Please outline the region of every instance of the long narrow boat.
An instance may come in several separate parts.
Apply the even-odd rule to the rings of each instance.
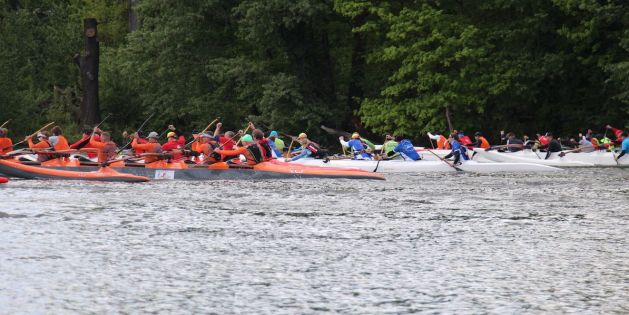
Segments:
[[[273,160],[252,166],[240,164],[230,164],[222,162],[209,165],[203,165],[189,164],[182,162],[169,163],[165,161],[159,161],[147,164],[126,163],[121,161],[111,164],[110,168],[120,173],[148,178],[152,180],[201,180],[224,179],[234,180],[241,179],[267,179],[290,178],[336,178],[359,179],[370,179],[385,180],[381,174],[355,169],[318,167],[293,164]],[[33,174],[36,168],[40,173],[45,172],[40,170],[67,171],[78,173],[82,173],[98,171],[101,167],[96,163],[83,163],[76,160],[60,158],[30,166],[15,160],[0,160],[0,172],[10,176],[26,178],[44,178]],[[30,173],[22,171],[22,166],[29,166]],[[72,175],[67,179],[73,179]],[[71,174],[80,177],[78,174]]]
[[[539,154],[539,158],[536,154],[535,156],[525,155],[527,153],[513,152],[514,153],[508,152],[486,151],[485,149],[475,148],[474,151],[483,158],[497,162],[506,163],[526,163],[560,167],[594,167],[596,164],[573,160],[569,154],[564,157],[560,157],[558,153],[553,153],[549,159],[544,159],[546,153],[532,152]]]
[[[457,170],[446,163],[442,161],[434,161],[422,160],[418,161],[390,160],[375,161],[369,160],[332,159],[327,162],[320,159],[305,158],[290,163],[313,166],[330,167],[356,168],[367,171],[382,173],[412,173],[435,172],[456,172]],[[477,173],[514,172],[546,172],[561,171],[561,169],[549,166],[527,163],[481,163],[473,161],[464,161],[461,166],[456,166],[465,171]]]
[[[145,182],[150,180],[147,177],[121,173],[116,171],[109,167],[101,167],[96,170],[84,172],[80,171],[61,170],[57,169],[42,167],[27,165],[14,160],[0,160],[0,172],[10,176],[29,179],[53,179],[76,180],[102,181],[113,182]]]

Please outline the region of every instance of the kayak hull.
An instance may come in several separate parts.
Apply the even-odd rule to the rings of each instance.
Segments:
[[[121,174],[154,180],[252,180],[275,179],[306,178],[335,178],[358,179],[371,179],[384,180],[384,177],[380,174],[354,169],[326,168],[322,167],[297,165],[276,161],[264,162],[254,166],[242,165],[233,165],[225,163],[216,163],[209,166],[193,166],[182,163],[166,163],[161,161],[146,165],[130,166],[113,166],[109,168]],[[77,163],[47,163],[42,166],[29,166],[30,168],[77,173],[91,173],[96,172],[101,168],[97,166],[77,166]],[[11,176],[23,178],[49,178],[49,177],[31,172],[24,172],[14,166],[15,162],[7,166],[0,162],[0,172],[6,172]],[[47,173],[41,171],[37,173]]]
[[[546,153],[528,151],[530,152],[539,154],[539,159],[537,156],[529,157],[523,153],[515,152],[511,153],[507,152],[487,151],[484,149],[475,148],[474,150],[479,156],[495,162],[508,163],[527,163],[559,167],[594,167],[594,163],[589,163],[573,160],[567,155],[564,157],[559,157],[558,153],[554,153],[548,160],[544,159]]]
[[[424,160],[416,161],[394,160],[373,161],[367,160],[351,160],[349,159],[324,161],[319,159],[305,158],[290,163],[315,166],[330,167],[354,168],[372,172],[385,173],[412,173],[435,172],[456,172],[457,170],[443,161],[434,161]],[[518,172],[547,172],[560,171],[562,170],[554,167],[528,163],[481,163],[473,161],[465,161],[461,165],[456,167],[465,171],[477,173]]]
[[[84,172],[50,168],[27,165],[18,162],[6,160],[0,160],[0,172],[10,176],[28,179],[48,179],[71,180],[103,181],[110,182],[145,182],[150,180],[146,177],[129,174],[120,173],[108,167],[96,168],[90,171]]]

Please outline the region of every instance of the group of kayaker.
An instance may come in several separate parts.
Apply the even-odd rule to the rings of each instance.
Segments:
[[[295,136],[289,136],[292,140],[288,149],[277,131],[271,131],[266,138],[264,132],[250,123],[246,130],[237,132],[229,131],[221,133],[222,123],[218,122],[213,132],[206,130],[192,132],[191,142],[186,143],[185,135],[172,125],[168,126],[165,143],[160,144],[160,134],[154,131],[149,132],[145,137],[139,132],[131,134],[124,132],[123,137],[131,139],[128,144],[119,149],[111,139],[111,135],[97,127],[91,129],[83,129],[83,137],[70,145],[64,136],[62,129],[58,126],[53,127],[50,131],[42,130],[24,139],[30,149],[37,152],[50,151],[63,152],[69,150],[85,150],[90,157],[102,162],[114,160],[123,149],[130,149],[136,157],[141,157],[145,163],[150,163],[163,159],[209,164],[221,161],[237,162],[252,165],[272,159],[286,156],[285,161],[296,161],[304,157],[327,158],[327,151],[315,142],[310,140],[305,132]],[[386,135],[384,143],[378,152],[374,143],[361,137],[358,132],[354,132],[347,141],[344,137],[338,138],[344,151],[349,150],[351,158],[359,160],[388,159],[421,160],[422,156],[415,149],[410,139],[396,138],[391,135]],[[455,130],[446,137],[439,134],[427,134],[433,147],[436,141],[436,149],[451,150],[445,158],[452,158],[455,164],[459,164],[462,160],[469,160],[467,149],[476,148],[493,148],[480,131],[474,134],[473,140],[462,131]],[[596,150],[614,150],[616,145],[621,147],[620,158],[629,153],[629,139],[626,132],[607,125],[606,130],[611,130],[616,137],[613,141],[605,135],[594,135],[591,129],[585,135],[579,134],[578,140],[570,139],[571,150],[589,152]],[[517,138],[513,132],[505,133],[500,131],[501,144],[494,148],[513,152],[528,148],[545,150],[547,160],[553,152],[559,152],[565,149],[561,142],[550,133],[536,135],[536,139],[530,139],[526,135],[521,139]],[[0,154],[5,154],[13,150],[13,144],[6,128],[0,128]],[[52,155],[40,154],[38,160],[43,161],[52,157]],[[291,151],[293,142],[298,143],[298,147]],[[38,138],[36,143],[32,138]],[[246,133],[251,129],[251,134]]]
[[[145,163],[151,163],[163,159],[175,162],[180,161],[209,164],[222,161],[252,165],[265,161],[286,156],[285,161],[293,161],[306,157],[317,157],[324,158],[328,155],[318,144],[308,139],[306,133],[301,133],[296,137],[292,137],[291,147],[287,149],[284,142],[277,131],[271,131],[267,138],[262,131],[250,123],[245,131],[221,133],[222,123],[218,122],[214,132],[206,130],[201,132],[193,131],[191,141],[186,144],[186,138],[172,125],[168,126],[165,143],[159,143],[160,135],[156,132],[151,130],[145,138],[140,131],[130,134],[124,132],[122,137],[131,139],[128,144],[119,149],[111,139],[111,135],[97,127],[90,130],[84,128],[82,138],[70,145],[59,126],[55,126],[50,131],[42,130],[24,139],[30,151],[38,154],[38,161],[42,162],[69,151],[82,150],[91,158],[96,158],[98,162],[105,162],[115,160],[119,153],[124,150],[131,151],[135,157],[141,157]],[[11,152],[14,146],[6,128],[0,128],[0,154],[5,154]],[[295,149],[291,151],[293,142],[300,144]]]

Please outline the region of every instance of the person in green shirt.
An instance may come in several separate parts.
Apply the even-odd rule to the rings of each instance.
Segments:
[[[383,152],[382,157],[388,159],[392,159],[398,156],[400,154],[398,153],[393,153],[389,154],[391,151],[392,153],[396,146],[397,147],[399,143],[395,141],[395,138],[391,135],[386,135],[385,138],[385,142],[383,143],[382,150]]]

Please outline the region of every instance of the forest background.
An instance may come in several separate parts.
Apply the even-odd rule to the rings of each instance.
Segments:
[[[185,130],[201,129],[219,115],[227,130],[243,129],[249,119],[266,130],[274,129],[291,134],[307,131],[313,139],[333,141],[319,125],[366,133],[377,139],[387,132],[426,142],[425,131],[448,132],[448,117],[454,128],[468,132],[481,131],[495,139],[499,130],[533,134],[546,131],[573,135],[590,127],[602,133],[605,124],[629,128],[629,1],[593,0],[453,0],[409,1],[327,0],[9,0],[0,6],[0,123],[10,118],[11,137],[19,138],[54,120],[72,136],[80,132],[79,110],[82,94],[80,74],[73,57],[83,49],[83,19],[90,16],[99,20],[98,33],[100,44],[100,112],[114,114],[104,126],[118,137],[123,130],[135,130],[151,113],[155,114],[145,130],[163,131],[169,123]]]

